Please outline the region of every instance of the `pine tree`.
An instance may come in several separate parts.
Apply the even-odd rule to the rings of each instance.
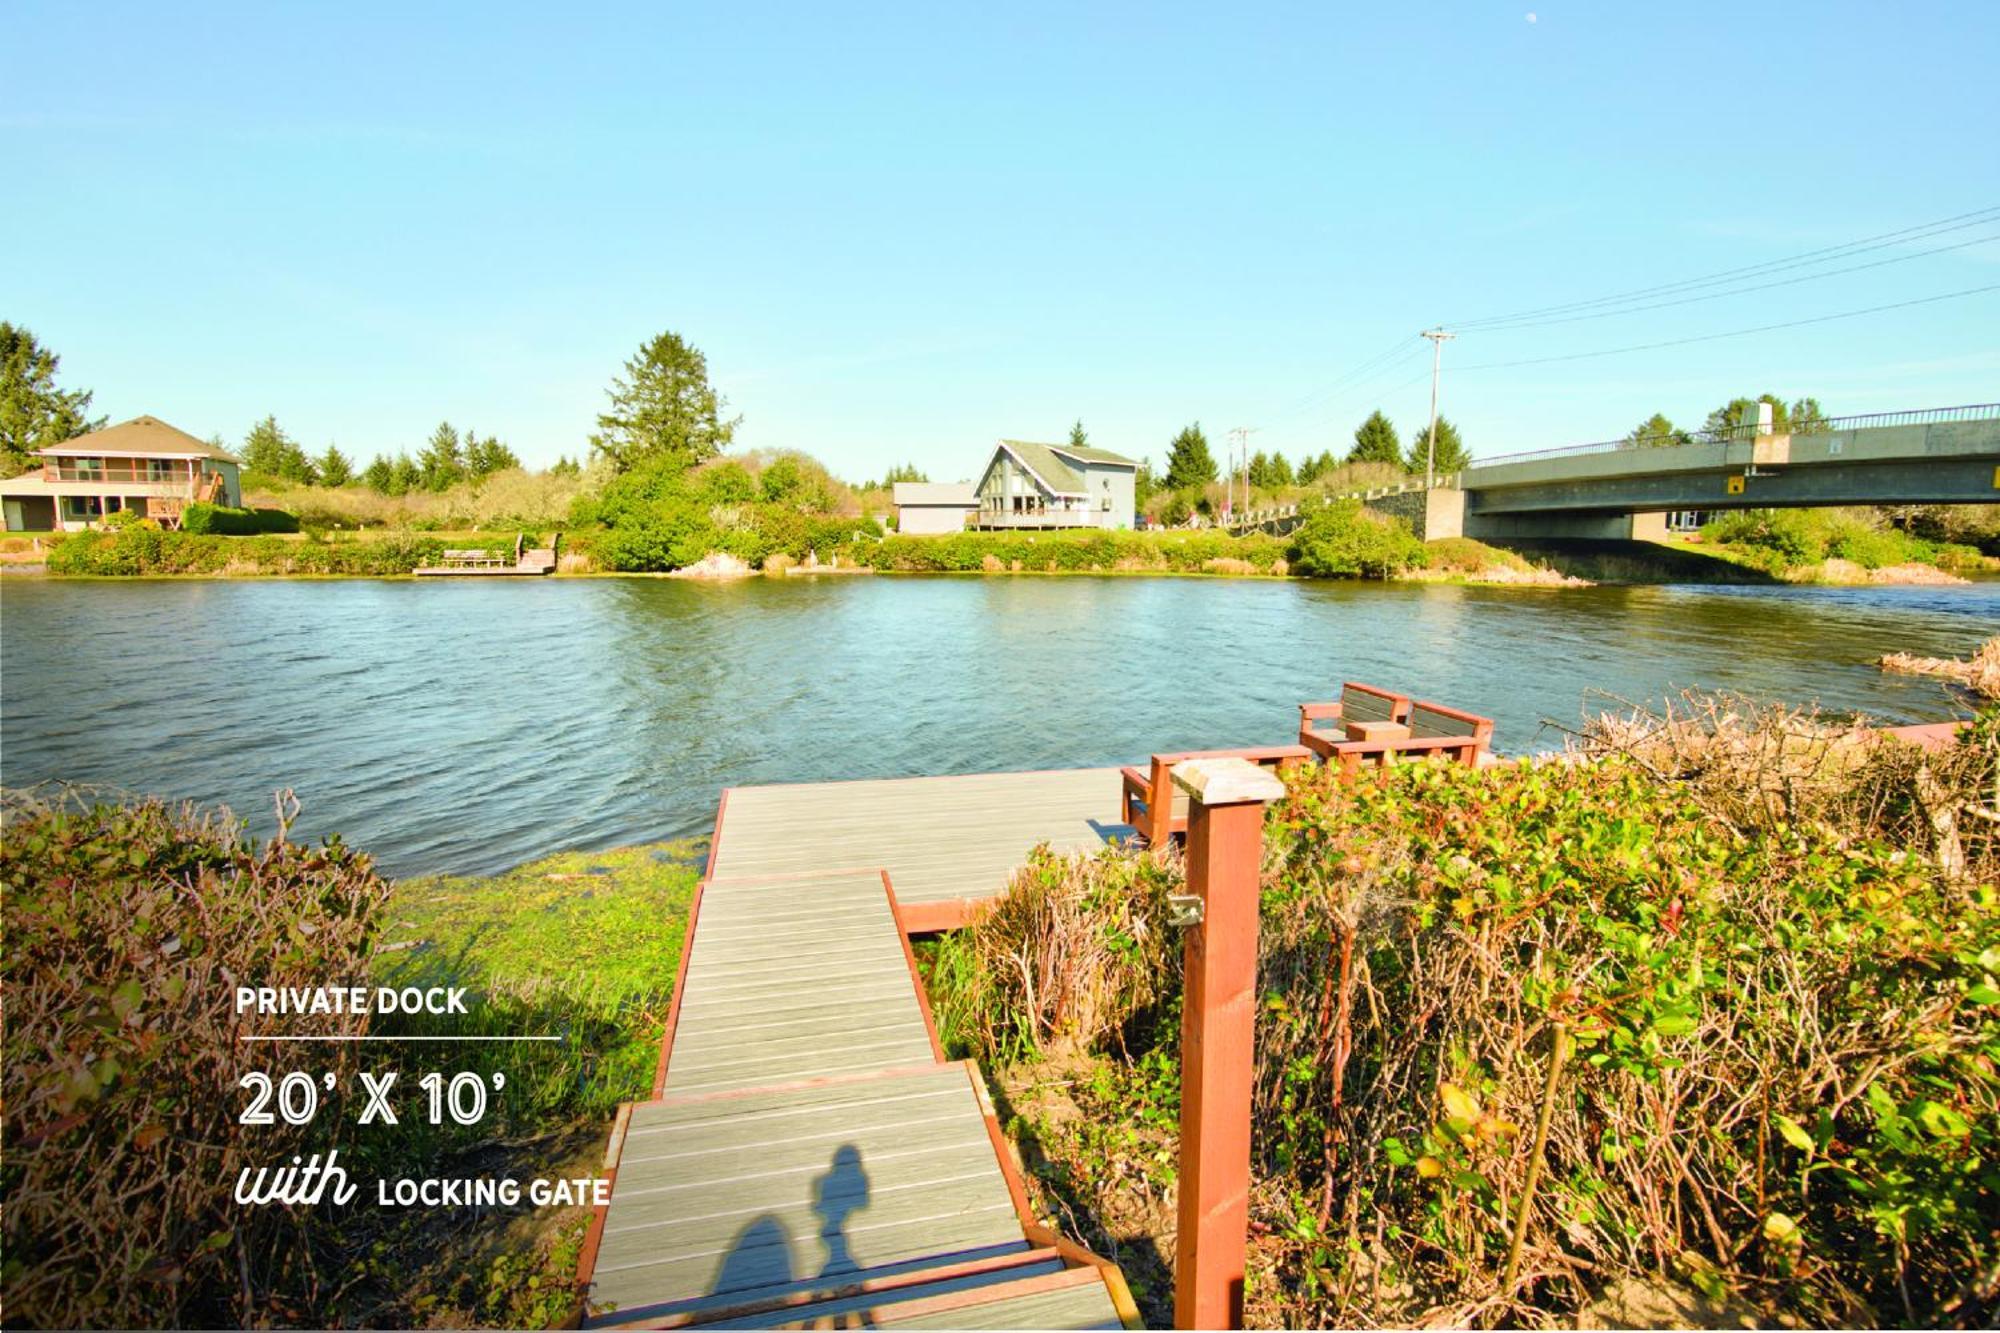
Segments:
[[[423,472],[406,452],[399,454],[392,467],[389,486],[386,493],[392,496],[403,496],[420,487],[423,481]]]
[[[1379,409],[1371,413],[1355,431],[1354,444],[1347,456],[1348,463],[1383,463],[1399,465],[1403,462],[1402,450],[1393,424]]]
[[[1436,422],[1435,458],[1430,455],[1430,429],[1428,424],[1413,431],[1409,451],[1405,460],[1405,469],[1413,475],[1425,475],[1428,457],[1438,477],[1459,472],[1469,464],[1470,458],[1457,428],[1444,417],[1439,415]]]
[[[331,442],[315,464],[320,485],[330,487],[342,487],[354,478],[351,461]]]
[[[1088,438],[1080,418],[1073,425],[1070,432],[1068,443],[1073,448],[1088,448]]]
[[[473,432],[467,432],[465,439],[466,470],[475,479],[483,478],[496,472],[521,467],[520,461],[510,448],[492,436],[479,440]]]
[[[104,418],[90,419],[86,416],[93,396],[90,390],[60,390],[54,384],[61,357],[41,345],[28,329],[0,320],[0,476],[14,475],[29,466],[36,451],[103,427]]]
[[[286,434],[276,421],[274,415],[269,415],[253,426],[246,436],[242,452],[246,468],[250,470],[297,483],[310,484],[316,479],[314,465],[301,447]]]
[[[661,462],[680,472],[720,455],[731,441],[740,418],[722,419],[726,402],[709,383],[705,355],[673,332],[663,332],[644,345],[625,365],[625,377],[615,377],[608,392],[612,409],[598,417],[599,431],[591,437],[592,446],[622,472],[644,463]]]
[[[1218,470],[1199,422],[1195,422],[1182,429],[1171,442],[1165,478],[1166,488],[1176,491],[1203,486],[1218,479]]]
[[[1271,460],[1271,468],[1272,486],[1279,488],[1289,488],[1295,484],[1294,471],[1292,465],[1282,453],[1274,451]]]
[[[440,422],[419,456],[418,463],[421,474],[421,486],[435,492],[445,490],[464,475],[465,463],[460,434],[449,422]]]
[[[364,485],[380,494],[388,495],[394,480],[394,466],[386,456],[378,454],[374,458],[361,473],[360,479]]]

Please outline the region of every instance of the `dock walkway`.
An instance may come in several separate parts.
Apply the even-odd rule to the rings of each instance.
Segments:
[[[596,1216],[583,1255],[592,1311],[585,1326],[860,1324],[951,1327],[1114,1328],[1138,1323],[1119,1271],[1036,1222],[975,1066],[944,1060],[906,934],[960,925],[970,907],[998,892],[1036,844],[1084,850],[1119,835],[1119,777],[1114,769],[737,788],[723,793],[707,876],[696,898],[652,1100],[622,1108],[610,1145],[611,1203]]]

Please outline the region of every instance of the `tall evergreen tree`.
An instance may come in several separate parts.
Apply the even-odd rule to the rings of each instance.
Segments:
[[[643,463],[662,462],[680,471],[720,455],[730,443],[740,418],[722,419],[726,402],[709,383],[705,355],[670,330],[648,341],[625,365],[625,376],[615,377],[608,392],[612,409],[598,417],[599,431],[591,437],[592,446],[622,472]]]
[[[1168,489],[1176,491],[1203,486],[1218,479],[1218,469],[1200,424],[1196,422],[1182,429],[1171,442],[1164,481]]]
[[[394,466],[386,456],[377,454],[360,475],[360,480],[364,485],[380,494],[388,495],[394,480]]]
[[[1470,463],[1470,456],[1463,443],[1458,429],[1442,415],[1436,420],[1436,437],[1434,463],[1436,473],[1441,476],[1460,471]],[[1405,462],[1406,470],[1414,475],[1424,475],[1429,450],[1430,430],[1428,423],[1413,432]]]
[[[354,478],[351,461],[331,442],[315,464],[319,484],[330,487],[342,487]]]
[[[465,459],[460,434],[447,420],[439,423],[418,457],[422,486],[432,491],[443,491],[462,478],[465,472]]]
[[[242,452],[245,465],[250,470],[297,483],[309,484],[316,480],[316,471],[312,462],[303,449],[277,423],[273,414],[255,424],[246,435]]]
[[[495,437],[489,436],[482,440],[476,438],[476,433],[468,431],[465,437],[466,469],[473,478],[483,478],[496,472],[521,467],[520,461],[510,448]]]
[[[93,396],[91,390],[59,390],[54,383],[60,362],[59,355],[42,346],[28,329],[0,320],[0,475],[12,476],[29,466],[36,452],[103,426],[104,418],[90,419],[87,414]]]
[[[1402,464],[1403,452],[1393,424],[1380,410],[1374,410],[1355,431],[1353,445],[1345,460],[1352,463],[1375,463]]]
[[[1088,447],[1088,438],[1080,418],[1072,425],[1068,442],[1071,447],[1078,448]]]
[[[1282,452],[1274,451],[1271,458],[1271,468],[1272,486],[1280,488],[1288,488],[1295,484],[1294,470],[1292,465]]]
[[[386,493],[392,496],[402,496],[420,488],[423,482],[423,472],[406,451],[399,454],[391,468],[389,486]]]

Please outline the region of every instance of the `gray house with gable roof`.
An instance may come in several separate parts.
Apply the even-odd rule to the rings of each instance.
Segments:
[[[1128,530],[1134,526],[1136,474],[1139,464],[1134,460],[1096,448],[1000,440],[975,489],[978,505],[970,526],[983,529],[1045,529],[1091,527]]]

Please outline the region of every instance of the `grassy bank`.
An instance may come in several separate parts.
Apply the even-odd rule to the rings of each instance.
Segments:
[[[379,1209],[369,1177],[578,1177],[596,1173],[612,1108],[648,1092],[702,848],[688,843],[560,856],[495,877],[383,881],[366,856],[342,846],[253,841],[226,815],[146,802],[95,805],[10,792],[0,842],[0,906],[8,923],[6,978],[4,1271],[10,1322],[55,1326],[546,1326],[572,1312],[574,1267],[587,1215],[580,1208]],[[268,985],[377,984],[468,987],[469,1016],[261,1018],[259,1030],[399,1037],[554,1034],[559,1043],[242,1044],[231,998],[238,978]],[[348,1208],[239,1208],[231,1197],[239,1170],[334,1150],[364,1191]],[[310,1123],[241,1127],[242,1074],[333,1076]],[[433,1127],[419,1109],[418,1079],[428,1072],[472,1072],[494,1091],[475,1125]],[[360,1127],[360,1072],[398,1075],[400,1124]]]
[[[1844,732],[1730,701],[1697,724],[1652,719],[1606,731],[1596,762],[1486,770],[1412,764],[1344,788],[1322,771],[1300,774],[1269,820],[1263,895],[1248,1321],[1253,1326],[1577,1326],[1638,1317],[1650,1322],[1986,1326],[2000,1308],[2000,912],[2000,839],[1973,811],[1989,798],[2000,758],[2000,713],[1942,757]],[[1166,897],[1183,883],[1177,854],[1113,852],[1086,861],[1039,856],[985,919],[926,952],[933,1010],[956,1048],[983,1060],[1041,1206],[1122,1264],[1153,1321],[1168,1317],[1177,1138],[1180,933],[1166,922]]]

